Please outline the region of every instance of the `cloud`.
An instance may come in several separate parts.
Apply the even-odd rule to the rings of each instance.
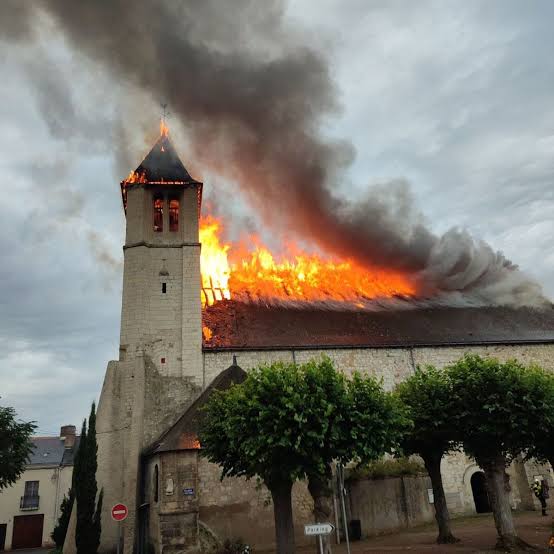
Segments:
[[[543,284],[547,293],[554,296],[554,256],[551,245],[554,234],[554,167],[552,160],[554,110],[551,99],[554,82],[550,59],[554,38],[550,28],[554,3],[539,0],[532,11],[519,2],[351,2],[347,11],[339,0],[292,1],[285,9],[274,3],[270,11],[256,14],[262,21],[245,19],[228,27],[219,24],[225,10],[216,10],[189,28],[191,39],[199,40],[210,32],[211,48],[252,49],[258,45],[269,58],[284,35],[269,23],[281,16],[293,24],[289,35],[294,46],[306,41],[325,53],[343,112],[326,115],[320,125],[325,141],[347,136],[358,155],[336,186],[336,192],[362,203],[368,194],[377,199],[396,197],[395,210],[427,226],[435,236],[457,227],[469,248],[474,248],[463,229],[493,245]],[[61,423],[78,424],[99,392],[107,361],[117,356],[120,311],[121,253],[124,225],[118,181],[137,165],[155,137],[161,90],[127,96],[130,77],[113,77],[80,55],[44,20],[37,30],[23,26],[2,27],[0,40],[24,38],[16,43],[2,42],[0,108],[3,130],[0,140],[0,171],[4,191],[0,198],[0,357],[1,401],[14,405],[24,419],[37,419],[42,429],[56,432]],[[177,148],[198,179],[206,176],[206,188],[222,208],[227,204],[253,228],[261,217],[232,180],[206,171],[174,114],[170,121]],[[0,2],[0,17],[5,20],[7,8],[25,10],[24,1]],[[38,77],[46,77],[48,95],[35,87]],[[34,35],[44,42],[41,53],[29,38]],[[494,261],[494,253],[485,249],[480,252]],[[441,256],[439,260],[447,266],[451,259]],[[219,3],[204,3],[207,11]]]

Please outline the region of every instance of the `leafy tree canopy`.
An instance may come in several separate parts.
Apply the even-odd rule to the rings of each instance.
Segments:
[[[527,373],[527,380],[531,395],[537,407],[542,413],[542,417],[540,423],[534,430],[534,438],[533,443],[528,449],[526,453],[526,459],[535,458],[542,462],[549,462],[554,469],[554,375],[548,372],[535,368]]]
[[[422,368],[418,367],[415,373],[397,386],[396,393],[401,401],[406,407],[413,422],[413,428],[405,435],[402,445],[404,453],[408,455],[414,454],[427,455],[437,453],[441,456],[457,447],[456,437],[452,409],[453,403],[451,384],[446,373],[432,366]]]
[[[36,427],[35,422],[19,422],[16,418],[16,413],[14,409],[10,407],[0,407],[0,491],[5,488],[15,483],[25,469],[29,456],[32,452],[33,448],[31,436]]]
[[[386,453],[393,453],[400,448],[402,437],[414,427],[407,411],[396,395],[386,392],[379,381],[370,376],[354,373],[353,378],[347,382],[348,396],[347,426],[349,431],[342,436],[349,446],[350,452],[340,461],[348,461],[354,458],[363,464],[379,459]]]
[[[290,494],[293,481],[307,477],[317,510],[323,509],[324,483],[330,472],[330,463],[334,460],[346,461],[356,457],[363,461],[379,457],[395,443],[396,426],[406,418],[394,411],[399,405],[392,396],[385,393],[375,380],[357,375],[350,381],[337,371],[328,357],[299,366],[280,362],[261,366],[250,371],[245,381],[225,391],[214,391],[206,404],[200,437],[203,455],[222,467],[222,477],[231,476],[260,477],[271,491],[274,507],[277,551],[281,554],[294,552],[294,532]]]
[[[484,358],[474,355],[467,355],[456,363],[447,367],[448,376],[451,381],[454,413],[457,428],[466,452],[477,459],[479,463],[486,463],[502,455],[507,462],[533,445],[545,415],[545,410],[548,406],[546,393],[540,391],[540,383],[543,382],[544,372],[537,367],[527,367],[514,360],[503,362],[490,358]]]
[[[398,444],[401,430],[410,424],[396,399],[384,391],[377,380],[356,374],[349,380],[336,370],[328,357],[301,366],[279,362],[261,366],[251,371],[244,382],[225,391],[215,391],[206,406],[207,415],[200,437],[204,455],[211,461],[222,465],[222,476],[259,476],[266,482],[300,479],[311,473],[325,474],[331,460],[346,461],[356,458],[364,462],[378,458]]]

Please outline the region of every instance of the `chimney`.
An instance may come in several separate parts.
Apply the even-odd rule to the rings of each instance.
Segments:
[[[73,448],[75,443],[76,433],[76,427],[73,425],[65,425],[61,427],[60,434],[60,439],[64,441],[64,445],[66,449]]]

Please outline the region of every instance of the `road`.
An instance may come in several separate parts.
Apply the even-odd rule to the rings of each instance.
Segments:
[[[437,533],[434,525],[427,525],[415,528],[402,530],[394,534],[379,536],[352,543],[351,548],[352,554],[373,554],[378,553],[397,554],[409,552],[415,554],[478,554],[499,554],[494,549],[496,538],[496,531],[491,514],[459,518],[452,521],[453,534],[462,541],[452,545],[437,545],[435,541]],[[551,516],[541,517],[540,512],[521,512],[514,514],[516,527],[520,537],[537,548],[536,552],[551,552],[546,548],[552,531],[553,520]],[[346,554],[345,544],[338,545],[332,544],[332,554]],[[298,549],[299,554],[314,554],[314,547],[303,547]]]

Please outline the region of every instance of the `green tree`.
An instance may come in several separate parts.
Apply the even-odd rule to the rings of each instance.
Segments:
[[[412,430],[405,434],[402,443],[402,450],[405,455],[418,455],[422,458],[431,480],[434,498],[435,516],[439,531],[437,542],[441,544],[458,542],[451,532],[450,518],[443,486],[440,465],[444,455],[458,447],[452,412],[452,390],[447,374],[429,365],[424,370],[418,367],[415,374],[397,386],[396,393],[407,409],[413,422]]]
[[[310,414],[320,422],[322,439],[320,443],[321,452],[320,454],[321,464],[307,469],[308,489],[314,501],[314,507],[313,512],[314,522],[326,522],[330,520],[332,513],[332,493],[331,480],[332,476],[331,459],[340,460],[351,457],[351,445],[347,444],[348,424],[348,406],[349,402],[347,383],[344,375],[336,371],[332,361],[327,356],[317,360],[313,360],[302,366],[306,388],[306,414]],[[325,553],[330,551],[329,536],[322,537]]]
[[[330,482],[332,474],[331,461],[346,463],[354,459],[359,463],[364,464],[377,459],[396,448],[404,427],[409,423],[396,399],[382,389],[381,383],[372,377],[355,373],[352,379],[347,380],[344,375],[336,370],[332,361],[327,356],[317,360],[313,360],[302,366],[301,370],[304,374],[306,386],[305,412],[315,419],[317,427],[316,432],[321,434],[317,464],[307,465],[305,469],[308,480],[308,488],[314,500],[314,521],[325,522],[330,520],[332,513],[332,499]],[[325,551],[331,550],[329,540],[324,540]]]
[[[374,380],[356,375],[350,384],[334,368],[329,359],[300,366],[281,363],[261,366],[251,371],[244,382],[225,391],[215,391],[206,405],[206,415],[200,435],[202,454],[222,467],[222,477],[231,476],[259,477],[269,489],[273,499],[277,548],[279,554],[294,553],[294,534],[291,499],[292,484],[298,479],[308,478],[310,490],[319,503],[327,495],[325,488],[330,474],[330,465],[333,460],[347,460],[357,456],[361,459],[374,458],[384,454],[390,442],[386,436],[389,423],[388,410],[395,403]],[[374,398],[375,394],[388,404],[384,407]],[[381,411],[377,413],[373,410],[378,404]]]
[[[16,412],[12,407],[0,407],[0,491],[16,482],[25,468],[30,454],[32,453],[33,447],[31,436],[36,427],[35,422],[21,422],[16,420]]]
[[[513,458],[532,447],[543,417],[543,405],[536,397],[536,369],[526,367],[516,361],[500,362],[495,359],[468,355],[446,369],[452,386],[453,410],[457,429],[466,453],[473,457],[484,471],[498,537],[497,546],[506,550],[528,546],[518,538],[512,516],[507,487],[506,468]]]
[[[95,513],[93,518],[92,533],[92,552],[95,553],[97,552],[100,544],[101,532],[101,517],[103,501],[103,497],[104,493],[102,488],[99,494]]]
[[[75,538],[78,554],[96,554],[99,545],[101,532],[101,508],[103,496],[101,491],[97,502],[97,484],[96,480],[97,460],[96,421],[95,405],[93,402],[88,422],[88,432],[86,419],[83,423],[79,446],[74,465],[73,484],[75,493],[76,513],[76,533]]]
[[[549,463],[554,471],[554,375],[538,368],[535,368],[529,375],[529,380],[532,391],[532,397],[542,412],[542,418],[540,426],[536,430],[533,445],[527,450],[525,458],[528,459],[534,458],[543,463]]]

